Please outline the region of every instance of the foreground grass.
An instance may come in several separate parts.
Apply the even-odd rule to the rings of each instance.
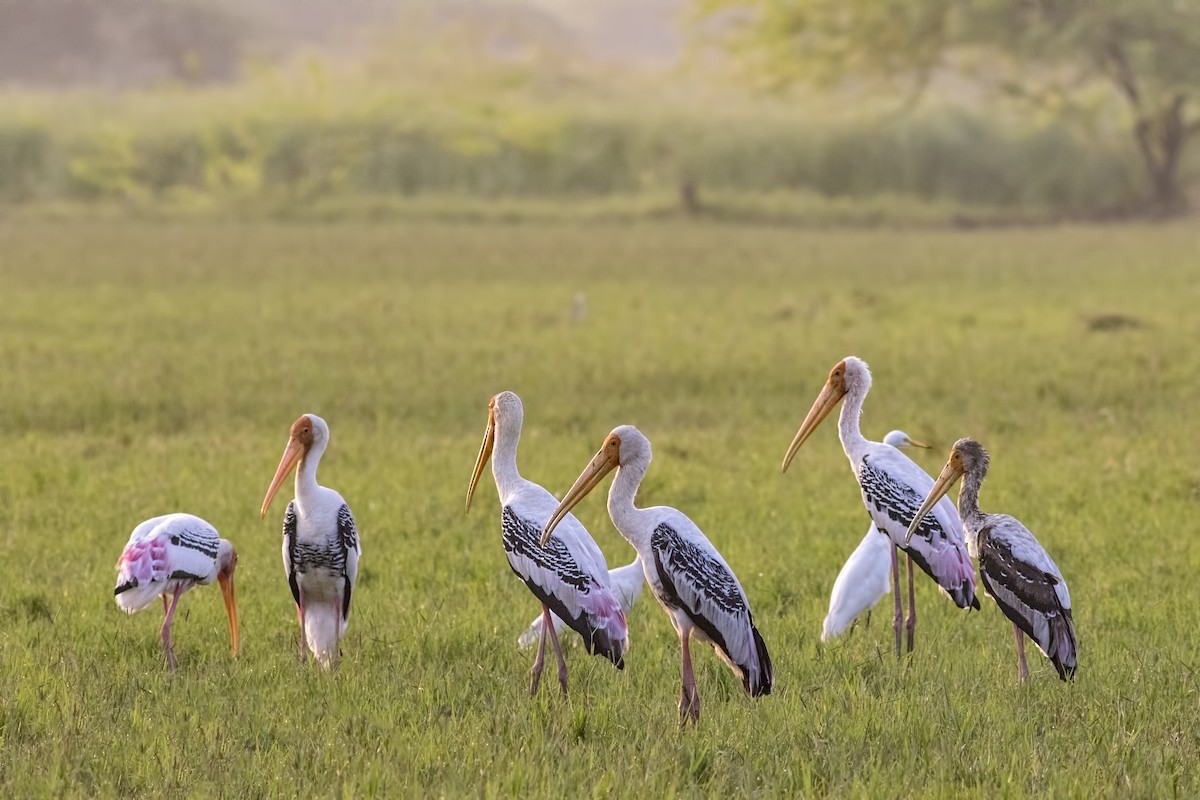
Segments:
[[[756,227],[686,225],[270,225],[0,222],[0,428],[5,432],[0,486],[0,784],[5,795],[642,795],[678,794],[1196,796],[1200,736],[1195,515],[1200,498],[1195,401],[1200,369],[1196,233],[1182,227],[947,233],[815,233]],[[530,656],[513,645],[536,605],[504,563],[490,484],[464,518],[462,500],[491,393],[517,390],[528,410],[520,461],[527,476],[561,494],[616,423],[637,423],[656,446],[642,502],[675,504],[698,521],[741,576],[778,669],[776,695],[751,703],[717,659],[698,652],[698,680],[705,704],[699,731],[675,731],[679,652],[663,614],[647,596],[630,617],[633,645],[625,672],[571,652],[572,698],[525,694]],[[1011,630],[990,600],[979,614],[960,614],[922,580],[917,653],[897,665],[884,618],[829,649],[817,644],[829,585],[868,523],[830,423],[814,436],[785,477],[777,473],[782,454],[832,363],[851,352],[870,361],[876,380],[863,423],[876,438],[895,426],[938,445],[922,462],[934,472],[956,436],[977,436],[994,454],[983,506],[1020,515],[1053,554],[1071,584],[1083,650],[1078,683],[1063,686],[1039,655],[1030,686],[1017,686]],[[320,476],[352,502],[364,540],[363,568],[342,669],[334,676],[297,664],[296,623],[279,561],[279,509],[261,522],[256,513],[293,419],[306,410],[324,415],[334,436]],[[173,509],[204,515],[239,546],[243,656],[230,660],[218,592],[200,589],[186,597],[175,629],[182,668],[173,678],[162,671],[154,610],[128,619],[111,603],[112,565],[136,522]],[[614,564],[632,557],[595,497],[578,510]],[[586,296],[587,318],[572,320],[576,293]],[[1096,315],[1123,314],[1111,330]]]

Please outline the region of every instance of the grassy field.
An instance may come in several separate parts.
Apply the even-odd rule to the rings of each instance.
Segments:
[[[829,232],[702,224],[402,225],[0,221],[0,613],[0,794],[7,796],[834,796],[1185,797],[1200,794],[1200,676],[1197,401],[1200,378],[1200,240],[1193,226],[1041,229],[986,232]],[[704,712],[698,731],[676,731],[679,653],[666,617],[647,594],[629,617],[633,646],[623,673],[577,649],[568,654],[573,695],[563,703],[551,677],[535,699],[527,697],[529,654],[514,644],[537,605],[503,560],[494,487],[484,483],[468,518],[462,503],[492,395],[505,388],[523,395],[527,416],[520,460],[525,475],[561,495],[615,424],[636,423],[656,446],[642,502],[679,506],[705,530],[740,576],[777,667],[776,694],[752,703],[712,653],[695,651]],[[867,359],[876,379],[862,421],[869,436],[900,427],[937,448],[916,458],[935,474],[955,437],[972,434],[992,449],[993,467],[981,504],[1023,518],[1058,562],[1071,586],[1083,654],[1077,683],[1062,685],[1041,654],[1031,653],[1032,683],[1017,685],[1011,628],[989,599],[978,614],[959,613],[922,578],[917,653],[896,664],[886,618],[823,650],[817,638],[834,576],[868,524],[832,424],[822,426],[784,477],[778,463],[831,365],[849,353]],[[280,503],[263,522],[256,514],[295,417],[312,410],[329,420],[333,439],[319,476],[351,502],[365,543],[359,590],[338,674],[298,664],[296,619],[279,558]],[[203,515],[238,545],[243,654],[231,660],[219,592],[209,587],[186,595],[176,625],[178,674],[163,670],[156,609],[128,618],[112,603],[115,559],[137,521],[176,509]],[[596,495],[577,510],[614,565],[632,558]],[[585,293],[587,318],[572,320],[576,293]]]

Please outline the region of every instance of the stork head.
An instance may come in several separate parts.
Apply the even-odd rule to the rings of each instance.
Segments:
[[[788,448],[782,466],[782,471],[786,471],[801,446],[811,434],[846,395],[852,392],[860,396],[868,391],[871,383],[870,372],[865,362],[853,356],[848,356],[831,369],[826,382]]]
[[[217,578],[223,595],[228,617],[232,655],[237,656],[239,647],[238,618],[237,613],[234,580],[234,575],[238,561],[237,552],[229,541],[221,539],[219,545],[217,559]]]
[[[924,443],[913,439],[907,434],[900,430],[892,430],[883,438],[883,443],[887,444],[898,449],[902,449],[910,446],[919,448],[930,449],[930,445]]]
[[[541,538],[541,546],[545,546],[556,526],[609,472],[619,467],[637,464],[643,469],[648,465],[652,457],[649,440],[633,425],[621,425],[611,431],[599,450],[557,507],[544,528]]]
[[[504,391],[492,397],[489,402],[487,426],[469,486],[465,502],[466,512],[470,510],[474,492],[482,472],[493,452],[497,430],[507,437],[519,439],[523,416],[523,405],[518,395],[509,391]]]
[[[292,424],[287,445],[271,484],[268,490],[260,510],[260,517],[264,517],[276,493],[283,482],[297,465],[311,452],[315,450],[319,454],[323,451],[329,440],[329,428],[323,419],[314,414],[303,414]]]
[[[948,464],[956,464],[960,474],[977,475],[980,482],[986,475],[990,461],[988,453],[981,444],[971,438],[960,438],[953,446]]]
[[[964,474],[973,475],[981,482],[987,471],[989,460],[986,450],[977,442],[968,438],[962,438],[954,443],[947,462],[932,487],[927,497],[910,524],[906,534],[906,542],[910,540],[921,521],[934,506]]]

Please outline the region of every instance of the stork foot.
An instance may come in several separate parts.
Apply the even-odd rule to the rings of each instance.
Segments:
[[[682,730],[690,720],[693,727],[697,727],[700,716],[700,699],[694,685],[690,687],[684,685],[682,689],[680,702],[678,708],[678,725]]]

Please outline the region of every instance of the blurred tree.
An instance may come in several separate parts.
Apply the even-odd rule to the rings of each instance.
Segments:
[[[992,55],[990,66],[1004,72],[1010,65],[1021,78],[1003,82],[1005,90],[1029,98],[1069,98],[1104,80],[1122,99],[1132,114],[1131,131],[1149,178],[1153,211],[1169,214],[1183,209],[1186,200],[1179,181],[1179,164],[1188,137],[1200,133],[1200,119],[1194,110],[1200,97],[1200,3],[1195,0],[859,0],[695,0],[701,17],[715,29],[741,64],[780,86],[804,82],[829,86],[857,78],[905,83],[915,100],[936,71],[969,71],[974,56]]]

